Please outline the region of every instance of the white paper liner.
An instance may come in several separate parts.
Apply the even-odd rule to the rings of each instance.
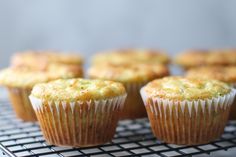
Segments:
[[[151,100],[153,104],[157,105],[157,107],[152,107],[154,106],[152,105],[150,105],[151,112],[155,114],[156,116],[158,113],[157,108],[158,107],[159,112],[163,113],[159,115],[166,115],[167,107],[170,112],[171,115],[173,107],[174,106],[180,105],[180,107],[183,114],[185,110],[186,107],[188,110],[188,112],[191,118],[192,110],[193,106],[197,115],[198,113],[198,108],[200,104],[201,106],[201,110],[204,112],[206,112],[206,106],[208,109],[209,114],[211,114],[211,112],[212,106],[217,112],[217,108],[223,109],[224,110],[232,105],[236,93],[236,89],[231,88],[231,92],[223,96],[215,97],[211,99],[199,100],[190,101],[186,100],[182,101],[175,101],[167,99],[159,98],[152,98],[147,96],[147,92],[146,94],[143,87],[140,91],[141,95],[145,105],[147,105],[147,101],[150,100]],[[178,111],[176,108],[176,115],[178,118]],[[163,108],[164,110],[160,109]]]
[[[52,144],[57,145],[67,146],[82,147],[91,146],[108,142],[111,140],[115,133],[116,126],[119,119],[119,113],[122,111],[124,102],[126,97],[126,93],[125,95],[119,96],[105,100],[76,101],[74,102],[56,101],[52,101],[42,100],[33,96],[29,96],[37,116],[44,136],[47,141]],[[108,130],[106,129],[110,129],[108,133],[104,133]]]
[[[104,111],[105,105],[109,105],[110,108],[111,106],[113,110],[117,108],[122,109],[126,98],[127,94],[119,96],[113,98],[100,100],[94,100],[95,104],[95,113],[97,109],[97,108],[102,105],[102,111]],[[65,109],[67,105],[67,102],[65,101],[54,101],[54,103],[51,102],[53,101],[49,101],[37,98],[31,95],[29,97],[33,107],[35,111],[42,109],[44,101],[45,103],[46,101],[49,104],[51,112],[52,110],[52,106],[50,105],[55,104],[56,109],[59,114],[59,106],[61,103],[64,109]],[[70,106],[72,113],[74,113],[75,105],[80,105],[86,103],[83,101],[72,101],[71,103],[70,101]],[[92,101],[93,100],[88,100],[90,101],[86,101],[90,109],[90,105]]]

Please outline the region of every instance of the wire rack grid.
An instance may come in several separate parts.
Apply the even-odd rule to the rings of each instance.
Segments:
[[[192,156],[198,154],[209,154],[214,151],[227,150],[230,148],[236,147],[236,122],[231,121],[227,126],[224,133],[221,138],[208,144],[195,146],[181,146],[163,143],[155,138],[151,132],[150,125],[147,119],[129,120],[121,121],[117,128],[116,134],[112,142],[100,146],[84,148],[60,147],[48,144],[43,137],[38,124],[34,123],[24,122],[17,118],[11,108],[10,103],[6,100],[0,102],[1,113],[0,111],[0,149],[2,150],[3,156],[18,157],[18,156],[25,157],[65,157],[82,156],[105,157],[111,157],[115,156],[119,157],[134,156],[162,157],[183,156]]]

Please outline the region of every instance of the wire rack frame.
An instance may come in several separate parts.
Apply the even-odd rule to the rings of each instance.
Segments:
[[[104,157],[117,156],[115,157],[142,156],[160,157],[185,156],[191,156],[199,154],[209,154],[214,151],[227,150],[230,148],[236,147],[236,122],[232,121],[228,124],[222,137],[208,144],[193,146],[182,146],[164,143],[156,139],[151,132],[150,125],[147,119],[127,120],[119,122],[115,136],[112,142],[102,145],[93,147],[83,148],[61,147],[48,144],[43,137],[38,124],[34,123],[24,122],[15,117],[15,115],[10,106],[12,105],[7,101],[0,101],[0,106],[1,110],[0,115],[0,148],[6,156],[15,157],[21,156],[22,157],[64,157],[83,156]]]

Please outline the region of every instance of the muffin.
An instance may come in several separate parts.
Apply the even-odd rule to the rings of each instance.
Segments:
[[[166,77],[162,79],[158,79],[151,82],[141,89],[141,93],[148,115],[154,135],[159,139],[169,143],[184,145],[194,145],[207,143],[220,137],[228,120],[230,108],[235,96],[235,90],[225,83],[215,80],[211,80],[188,78],[180,77],[174,76],[176,77]]]
[[[191,69],[188,72],[187,70],[186,76],[192,78],[197,78],[210,79],[214,79],[225,82],[231,85],[235,88],[236,86],[236,66],[207,66],[205,67],[199,67]],[[234,102],[232,106],[231,105],[231,110],[229,115],[229,119],[232,120],[236,120],[236,100],[234,100]]]
[[[97,64],[108,63],[120,64],[123,63],[151,63],[168,64],[169,62],[169,58],[164,52],[156,50],[146,49],[119,49],[121,50],[116,50],[103,52],[96,54],[92,59],[92,64],[97,65]]]
[[[83,62],[83,61],[82,57],[77,54],[66,54],[60,53],[56,51],[22,51],[24,52],[19,52],[13,55],[11,59],[11,66],[14,67],[25,67],[29,68],[33,70],[44,70],[46,67],[47,69],[48,64],[52,63],[56,63],[82,66]]]
[[[125,87],[128,94],[127,98],[125,103],[123,112],[121,114],[121,119],[131,119],[147,117],[146,111],[139,92],[140,88],[148,82],[156,78],[160,78],[168,75],[169,74],[168,69],[166,66],[159,64],[118,64],[106,63],[108,64],[95,65],[91,67],[88,71],[88,76],[90,77],[88,78],[109,80],[121,82]]]
[[[80,67],[72,65],[64,65],[58,64],[54,63],[56,64],[51,64],[44,70],[33,70],[26,68],[7,68],[0,71],[0,85],[1,85],[5,86],[8,90],[11,102],[12,102],[13,108],[15,110],[17,117],[18,117],[25,121],[35,121],[37,120],[34,112],[28,97],[30,94],[32,88],[35,84],[39,83],[48,82],[48,81],[57,79],[62,78],[69,78],[80,77],[83,75],[82,70]]]
[[[212,65],[217,66],[215,65],[221,66],[232,65],[236,65],[236,49],[215,49],[211,50],[188,50],[182,53],[176,57],[175,62],[179,65],[183,67],[185,69],[189,69],[195,67],[201,66]]]
[[[30,99],[37,116],[41,129],[46,140],[50,143],[56,145],[65,146],[82,147],[98,145],[111,141],[114,136],[120,112],[123,108],[123,104],[126,96],[126,92],[124,86],[120,83],[109,81],[79,79],[62,79],[46,83],[38,84],[34,87],[30,96]]]

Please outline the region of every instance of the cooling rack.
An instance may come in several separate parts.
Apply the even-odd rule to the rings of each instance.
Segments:
[[[147,119],[130,120],[122,121],[118,125],[115,137],[111,142],[100,146],[84,148],[60,147],[48,144],[43,137],[38,124],[34,123],[24,122],[14,116],[15,115],[8,100],[0,100],[0,152],[2,152],[0,156],[11,157],[21,156],[22,157],[64,157],[83,156],[104,157],[117,156],[121,157],[130,156],[166,157],[179,156],[191,156],[199,154],[209,154],[212,152],[222,150],[227,150],[230,148],[236,147],[236,122],[229,122],[221,138],[208,144],[195,146],[181,146],[163,143],[155,138],[152,133]]]

